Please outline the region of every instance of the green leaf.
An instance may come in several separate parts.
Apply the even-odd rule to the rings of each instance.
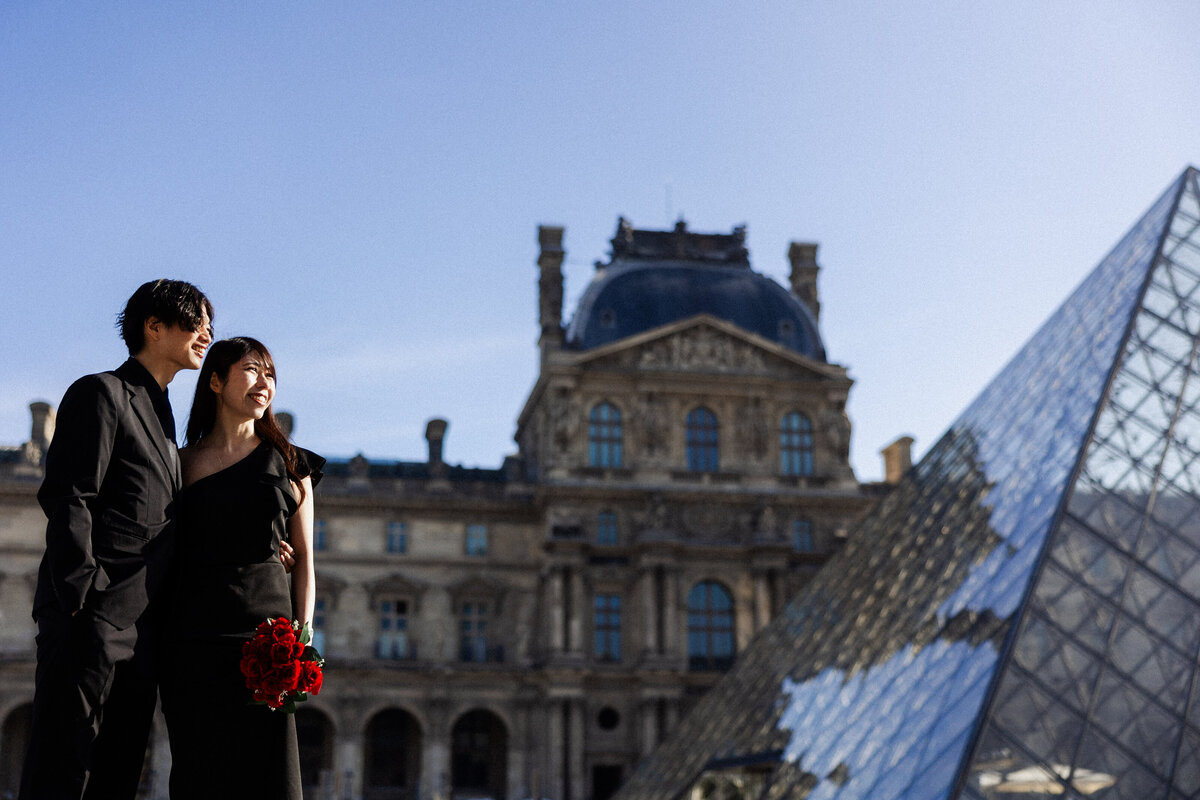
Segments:
[[[305,621],[299,637],[299,642],[306,645],[310,644],[312,637],[312,630],[311,623]]]

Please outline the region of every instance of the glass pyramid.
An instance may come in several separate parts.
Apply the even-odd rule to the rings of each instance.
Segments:
[[[1071,797],[1138,800],[1200,797],[1200,285],[1200,173],[1191,167],[1181,175],[851,537],[846,546],[750,645],[732,669],[624,786],[618,799],[911,800]]]

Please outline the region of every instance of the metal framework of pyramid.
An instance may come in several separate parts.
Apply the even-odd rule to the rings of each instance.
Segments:
[[[1200,300],[1200,172],[1187,169],[856,531],[836,557],[739,656],[736,664],[621,790],[618,800],[775,800],[917,800],[1069,797],[1132,800],[1200,798]]]

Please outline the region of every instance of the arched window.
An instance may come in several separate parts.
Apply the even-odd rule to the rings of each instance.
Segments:
[[[365,800],[414,800],[418,795],[422,747],[422,733],[419,723],[409,712],[398,709],[388,709],[376,714],[367,725],[364,760],[363,796]]]
[[[300,756],[301,780],[305,796],[316,797],[328,796],[333,787],[332,765],[333,737],[333,727],[329,719],[323,712],[310,708],[299,708],[295,715],[298,744]]]
[[[715,414],[705,407],[698,407],[688,414],[686,424],[687,465],[689,470],[700,472],[716,472],[719,467],[718,423]]]
[[[781,470],[784,475],[797,476],[807,476],[813,474],[813,438],[811,421],[805,414],[794,411],[785,415],[782,419],[780,429],[780,448]]]
[[[621,413],[619,409],[610,403],[604,402],[593,407],[590,413],[589,422],[589,465],[597,467],[623,467],[623,434]]]
[[[688,594],[688,645],[689,669],[694,671],[727,670],[732,663],[735,649],[734,636],[733,601],[730,593],[722,584],[712,581],[706,581],[695,585]]]
[[[489,711],[478,709],[466,713],[455,722],[451,731],[451,791],[453,797],[487,797],[493,800],[504,800],[506,795],[508,750],[507,741],[507,729],[499,717]]]
[[[0,797],[16,797],[19,790],[24,755],[28,742],[28,736],[32,721],[32,704],[28,703],[18,707],[7,715],[0,730]]]

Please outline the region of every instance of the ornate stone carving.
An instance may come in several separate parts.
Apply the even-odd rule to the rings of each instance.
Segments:
[[[652,394],[647,394],[641,401],[638,416],[641,422],[641,428],[643,451],[646,457],[652,459],[661,459],[668,454],[669,447],[670,425],[669,417],[665,402],[661,399]]]
[[[632,514],[635,525],[642,529],[643,533],[662,533],[673,527],[671,511],[661,494],[654,493],[647,496],[644,510]]]
[[[680,370],[734,372],[762,372],[767,368],[762,354],[757,348],[735,339],[711,328],[701,327],[652,343],[642,350],[637,358],[638,365],[644,368],[666,368]]]
[[[553,449],[560,453],[566,453],[578,433],[581,423],[581,408],[579,400],[570,394],[567,390],[561,389],[550,403],[550,432]]]
[[[753,397],[742,409],[735,419],[735,434],[742,452],[751,459],[761,463],[767,457],[769,442],[769,428],[765,411],[761,400]]]
[[[685,530],[697,538],[706,541],[737,541],[739,537],[738,514],[730,507],[714,504],[688,506],[681,512],[681,519]]]
[[[849,455],[851,431],[851,424],[848,416],[843,408],[831,408],[821,411],[820,420],[821,429],[829,445],[830,450],[843,462],[848,461]]]

